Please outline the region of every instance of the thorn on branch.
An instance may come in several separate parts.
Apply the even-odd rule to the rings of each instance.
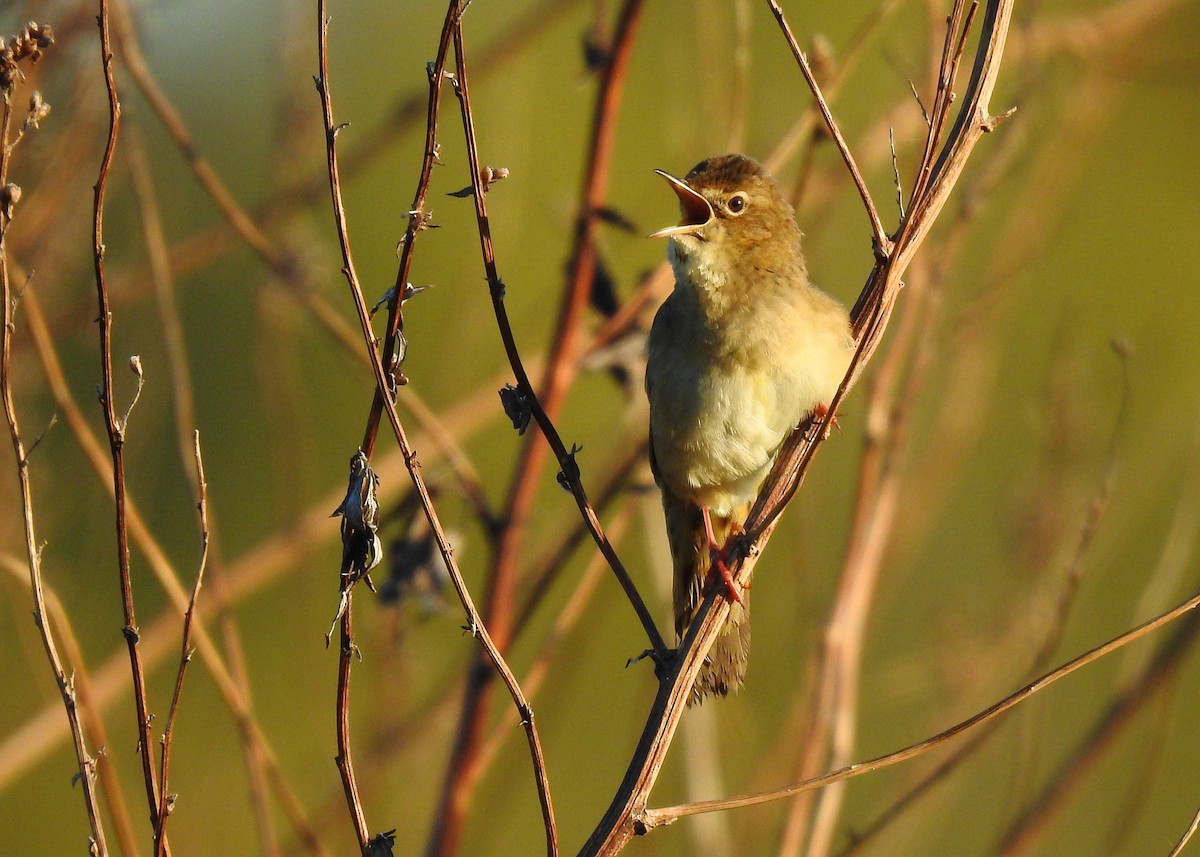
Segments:
[[[533,412],[533,400],[525,390],[513,385],[507,384],[498,391],[505,414],[512,422],[519,435],[524,434],[531,420]]]

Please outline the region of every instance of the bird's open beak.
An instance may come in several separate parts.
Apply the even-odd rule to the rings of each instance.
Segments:
[[[714,213],[711,205],[704,197],[690,187],[684,180],[677,178],[662,170],[656,169],[655,172],[666,180],[678,196],[681,206],[682,218],[679,225],[656,231],[647,237],[654,238],[693,234],[708,224],[713,217]]]

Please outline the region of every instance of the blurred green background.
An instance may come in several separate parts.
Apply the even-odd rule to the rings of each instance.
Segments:
[[[1200,296],[1191,259],[1200,233],[1200,5],[1166,0],[1019,3],[993,108],[1019,111],[983,142],[908,280],[926,291],[917,337],[927,363],[900,401],[910,424],[897,458],[899,493],[865,639],[853,760],[879,755],[946,728],[1022,685],[1047,639],[1056,665],[1196,592],[1200,570],[1193,551],[1200,494]],[[322,641],[337,604],[337,506],[373,393],[370,374],[295,294],[314,293],[357,330],[332,230],[318,101],[315,3],[164,2],[136,3],[133,26],[148,66],[208,160],[286,261],[286,278],[233,235],[116,55],[125,118],[106,222],[120,402],[134,394],[125,357],[140,354],[148,382],[130,421],[126,452],[131,497],[187,587],[200,554],[187,467],[179,454],[171,378],[127,156],[145,146],[175,278],[216,535],[202,618],[227,653],[211,598],[223,588],[243,651],[257,721],[328,854],[355,853],[333,755],[337,653]],[[1193,632],[1187,632],[1158,684],[1131,684],[1177,630],[1176,625],[1059,683],[1018,709],[983,747],[859,852],[872,855],[1166,854],[1200,804]],[[465,19],[481,160],[511,172],[487,197],[514,333],[527,360],[543,355],[554,331],[583,177],[597,76],[585,66],[583,40],[611,34],[617,2],[473,2]],[[636,228],[600,227],[599,253],[622,300],[662,261],[665,247],[640,236],[677,220],[675,202],[651,170],[682,173],[703,156],[734,148],[767,160],[812,99],[764,3],[646,3],[621,103],[607,202]],[[796,781],[824,630],[847,549],[872,371],[843,405],[842,433],[828,442],[758,569],[751,676],[742,695],[689,713],[650,805],[735,794]],[[89,211],[106,116],[92,4],[5,3],[0,31],[11,35],[29,18],[52,23],[60,37],[16,97],[40,89],[54,112],[16,148],[10,176],[25,192],[7,240],[10,262],[32,276],[72,393],[100,437]],[[421,853],[429,833],[473,647],[451,592],[440,612],[359,592],[353,715],[356,758],[371,831],[396,828],[396,854]],[[369,302],[390,287],[422,156],[426,75],[444,13],[442,3],[331,2],[330,71],[352,244]],[[458,106],[447,90],[429,206],[440,228],[420,234],[411,281],[437,287],[406,306],[409,387],[457,433],[494,509],[503,504],[521,445],[493,392],[509,377],[479,260],[471,200],[445,196],[469,183]],[[655,689],[649,665],[624,666],[646,643],[620,588],[606,575],[565,640],[535,701],[565,853],[575,852],[603,813],[635,744]],[[85,853],[87,829],[61,705],[31,618],[15,467],[7,457],[0,486],[0,616],[0,853],[15,855]],[[105,760],[118,770],[142,854],[151,851],[137,766],[115,561],[111,501],[63,421],[47,433],[31,462],[46,584],[61,598],[94,684],[107,687]],[[922,124],[908,80],[929,100],[929,50],[941,42],[942,3],[785,3],[790,22],[827,82],[850,59],[831,104],[891,230],[897,222],[887,128],[894,126],[901,181],[910,188]],[[187,674],[169,789],[180,797],[168,825],[175,854],[262,854],[236,723],[199,658]],[[789,188],[806,174],[798,210],[813,279],[850,304],[872,265],[867,219],[834,148],[809,136],[776,172]],[[595,492],[646,432],[641,384],[587,368],[577,379],[557,426]],[[498,756],[477,785],[460,852],[475,855],[539,854],[542,834],[524,739],[510,723]],[[630,845],[630,855],[778,854],[789,802],[674,824]],[[665,629],[669,612],[657,495],[633,489],[612,508],[632,507],[619,551]],[[407,417],[476,601],[482,599],[489,549],[440,454]],[[176,672],[179,618],[136,547],[133,578],[141,628],[162,627],[148,687],[159,734]],[[947,752],[850,782],[831,849],[837,854]],[[27,446],[60,409],[52,399],[19,307],[12,376]],[[524,549],[518,590],[578,515],[547,466]],[[511,652],[519,678],[535,661],[594,550],[579,548]],[[380,435],[381,490],[390,511],[409,485],[388,437]],[[1001,844],[1030,806],[1054,809],[1023,852]],[[1110,745],[1087,737],[1131,686],[1131,717]],[[306,853],[283,809],[270,802],[270,828],[281,853]],[[1040,791],[1085,746],[1094,760],[1045,798]],[[1082,576],[1065,615],[1058,607],[1074,569]],[[499,692],[491,721],[512,715]]]

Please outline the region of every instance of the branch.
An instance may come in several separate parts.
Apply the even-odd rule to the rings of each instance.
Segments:
[[[18,300],[13,291],[8,259],[7,234],[19,193],[17,186],[8,182],[10,160],[15,142],[10,142],[13,92],[19,73],[15,57],[5,71],[11,78],[3,87],[3,107],[0,116],[0,185],[4,194],[4,204],[0,209],[0,304],[2,308],[2,326],[0,330],[0,397],[3,401],[18,477],[29,579],[34,602],[34,622],[37,627],[64,706],[71,735],[91,834],[90,853],[101,857],[108,853],[99,807],[96,786],[97,760],[88,751],[78,709],[73,677],[68,676],[51,629],[42,582],[41,565],[41,549],[36,538],[28,455],[22,442],[12,386],[12,341],[15,331],[15,316]],[[11,48],[24,41],[18,37],[11,40],[10,55],[18,53]],[[53,41],[49,28],[44,27],[46,45]],[[28,39],[36,26],[32,24],[26,31]],[[38,40],[33,38],[31,45],[37,45]]]
[[[346,217],[342,197],[336,147],[337,127],[334,123],[328,80],[327,42],[328,29],[327,0],[318,0],[319,70],[317,85],[321,101],[326,140],[327,162],[333,213],[343,260],[343,270],[358,314],[363,337],[375,377],[377,397],[382,403],[405,461],[406,466],[456,591],[467,614],[467,630],[478,639],[508,689],[526,732],[531,754],[539,798],[542,805],[547,837],[547,851],[552,857],[557,854],[557,837],[540,737],[534,723],[533,713],[508,665],[481,619],[468,590],[419,468],[415,453],[396,412],[390,379],[375,347],[368,309],[352,259]],[[459,18],[459,0],[451,0],[446,25]],[[349,631],[349,607],[348,603],[343,625],[344,637]],[[401,291],[394,300],[400,301]]]
[[[625,0],[597,91],[588,160],[567,287],[563,295],[541,392],[536,392],[518,351],[505,304],[505,286],[495,262],[486,203],[485,169],[480,160],[471,107],[468,68],[460,23],[454,34],[456,58],[454,85],[460,103],[481,252],[497,324],[522,403],[527,406],[560,465],[559,483],[570,490],[592,536],[632,604],[660,663],[667,657],[667,647],[649,611],[602,528],[581,481],[574,447],[569,451],[554,426],[574,372],[577,342],[597,263],[594,235],[596,210],[604,204],[618,107],[642,8],[642,0]],[[513,619],[513,595],[525,526],[535,498],[547,450],[532,434],[522,447],[502,516],[507,523],[491,562],[485,617],[502,647],[510,641]],[[454,851],[478,761],[478,752],[490,694],[487,672],[477,666],[469,672],[466,694],[428,852],[445,855]]]
[[[643,829],[647,831],[690,815],[761,804],[794,795],[905,762],[936,748],[966,732],[1005,713],[1035,694],[1074,672],[1108,655],[1180,618],[1200,606],[1200,594],[1197,594],[1168,611],[1080,655],[972,716],[933,736],[902,749],[868,761],[844,767],[823,775],[786,787],[730,799],[710,801],[646,811],[639,820]]]
[[[109,0],[100,0],[98,20],[102,66],[109,107],[109,130],[94,192],[93,215],[93,259],[99,309],[99,342],[102,374],[101,401],[112,458],[117,556],[124,620],[123,631],[129,654],[137,722],[138,744],[151,824],[158,827],[159,795],[151,749],[150,718],[130,574],[130,561],[125,502],[125,472],[123,456],[125,421],[118,419],[115,406],[112,367],[112,316],[106,279],[103,227],[105,195],[116,148],[121,111],[112,65],[112,54],[109,23]]]
[[[777,21],[804,77],[813,94],[818,107],[863,201],[871,225],[876,252],[885,256],[890,253],[892,242],[884,230],[878,212],[856,163],[823,95],[805,55],[800,48],[777,0],[766,0]]]
[[[202,584],[209,551],[209,535],[207,505],[207,489],[201,452],[199,431],[194,431],[194,456],[198,497],[197,507],[201,534],[201,552],[195,581],[185,616],[181,641],[180,660],[173,694],[161,743],[160,772],[161,793],[158,817],[154,838],[156,857],[163,857],[166,850],[165,828],[166,820],[174,805],[175,796],[168,792],[169,766],[174,724],[181,696],[185,673],[193,655],[192,642],[192,627],[196,605]]]

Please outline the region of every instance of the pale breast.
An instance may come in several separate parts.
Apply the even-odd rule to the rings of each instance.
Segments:
[[[660,478],[677,495],[724,515],[754,498],[769,470],[779,446],[788,433],[821,402],[829,402],[848,363],[847,334],[836,324],[812,324],[812,312],[804,312],[793,304],[762,308],[747,330],[712,332],[669,299],[660,311],[651,334],[647,387],[650,403],[651,438]]]

